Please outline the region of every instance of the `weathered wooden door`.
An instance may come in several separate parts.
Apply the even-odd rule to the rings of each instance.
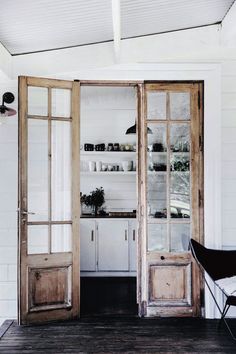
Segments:
[[[79,232],[80,204],[79,171],[79,102],[80,86],[79,82],[75,82],[27,77],[19,77],[19,84],[19,285],[18,289],[19,297],[19,324],[37,323],[45,321],[75,318],[79,316],[79,288],[80,280],[79,257]]]
[[[198,316],[200,312],[200,275],[188,249],[189,237],[202,241],[203,224],[202,186],[203,182],[202,133],[202,87],[200,83],[147,83],[140,87],[139,92],[140,103],[139,108],[139,250],[139,312],[141,316]]]

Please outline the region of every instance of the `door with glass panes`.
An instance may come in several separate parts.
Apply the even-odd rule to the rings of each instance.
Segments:
[[[19,84],[19,243],[19,300],[18,304],[19,324],[37,323],[54,320],[75,318],[79,316],[79,279],[80,275],[79,262],[79,229],[80,207],[79,172],[79,98],[80,83],[76,82],[26,77],[19,77]]]
[[[140,250],[142,254],[140,262],[140,314],[146,316],[198,316],[200,312],[200,275],[188,249],[189,241],[191,237],[199,241],[203,238],[203,204],[202,200],[203,178],[202,121],[202,84],[197,82],[191,83],[163,83],[148,83],[144,84],[143,101],[143,119],[140,118],[140,151],[139,155],[140,169],[139,197],[140,213],[140,226],[142,233]]]

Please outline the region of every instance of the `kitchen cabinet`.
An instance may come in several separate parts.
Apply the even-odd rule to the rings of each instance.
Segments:
[[[130,221],[129,240],[129,268],[131,272],[134,271],[136,271],[137,267],[137,230],[136,221]]]
[[[90,220],[82,219],[80,221],[80,250],[81,248],[80,257],[80,263],[81,271],[96,271],[96,225],[94,220]]]
[[[81,218],[80,223],[80,262],[82,275],[91,275],[95,276],[106,275],[130,275],[136,271],[136,241],[137,237],[136,232],[136,219],[97,219],[95,218],[91,219]]]
[[[99,220],[98,225],[98,271],[129,271],[128,240],[128,221],[118,220]]]

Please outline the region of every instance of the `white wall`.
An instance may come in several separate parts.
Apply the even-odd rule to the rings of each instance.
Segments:
[[[123,41],[122,42],[121,62],[126,63],[132,63],[145,62],[146,71],[149,78],[154,77],[154,63],[163,62],[176,62],[187,63],[191,62],[200,63],[222,63],[222,85],[221,89],[222,107],[222,141],[216,139],[215,146],[222,146],[222,156],[218,156],[222,163],[222,181],[221,185],[222,189],[222,242],[224,248],[236,248],[236,240],[235,236],[236,228],[234,201],[236,197],[236,74],[236,49],[231,47],[221,47],[220,29],[218,25],[194,30],[184,31]],[[17,184],[17,117],[12,117],[5,126],[0,126],[0,252],[0,322],[7,318],[16,318],[16,242],[17,236],[16,232]],[[13,57],[13,77],[20,75],[54,76],[68,78],[111,78],[113,74],[105,67],[109,66],[113,69],[113,55],[111,43],[87,47],[75,48],[69,50],[57,51],[25,56]],[[0,94],[7,90],[11,90],[16,93],[18,84],[14,81],[0,83]],[[124,75],[128,80],[137,77],[136,68],[134,64],[132,72],[127,71]],[[162,78],[165,78],[165,73],[169,72],[168,66],[162,66]],[[181,65],[178,70],[181,78]]]
[[[12,116],[5,125],[0,125],[0,181],[0,323],[5,318],[15,318],[17,309],[17,288],[16,284],[17,276],[17,271],[16,267],[17,259],[17,177],[17,162],[18,156],[17,141],[18,137],[17,124],[17,116]],[[11,91],[17,96],[17,90],[16,83],[9,81],[0,82],[0,98],[5,91]],[[17,109],[17,97],[15,101],[12,105],[13,108]]]

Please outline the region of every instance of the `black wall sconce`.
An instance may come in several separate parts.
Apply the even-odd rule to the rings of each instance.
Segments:
[[[14,96],[11,92],[5,92],[2,97],[2,104],[0,106],[0,118],[2,118],[15,115],[16,114],[16,110],[8,107],[5,104],[5,103],[10,104],[14,101],[15,97]]]

